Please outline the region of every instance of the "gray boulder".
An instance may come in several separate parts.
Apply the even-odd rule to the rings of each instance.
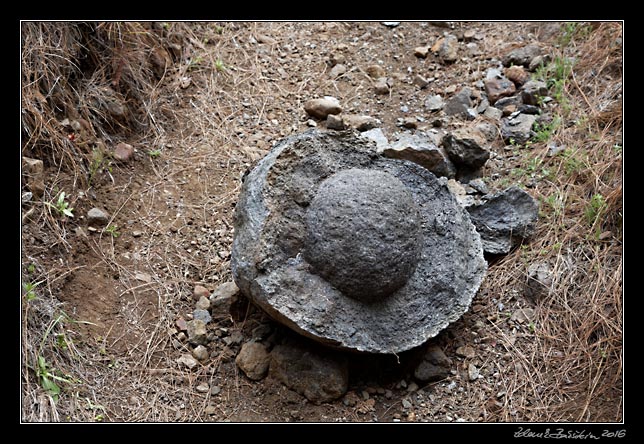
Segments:
[[[545,82],[537,80],[530,80],[523,85],[521,92],[521,98],[523,103],[530,105],[538,105],[540,98],[548,94],[548,90],[547,85]]]
[[[471,98],[472,90],[468,87],[464,87],[457,93],[445,102],[443,109],[446,115],[454,115],[469,116],[471,107],[472,108],[473,104]]]
[[[502,119],[501,130],[501,135],[505,143],[509,144],[513,143],[522,144],[526,143],[533,135],[532,127],[537,119],[537,115],[529,114],[517,113]]]
[[[537,201],[526,192],[516,186],[512,186],[499,193],[485,197],[485,202],[473,205],[467,208],[471,218],[481,236],[484,252],[491,254],[506,254],[516,245],[524,239],[528,238],[533,232],[537,221],[539,208]]]
[[[537,57],[542,55],[542,51],[538,44],[529,44],[523,47],[514,49],[509,52],[503,57],[502,61],[504,66],[508,67],[512,65],[521,65],[527,68],[530,66],[532,60]]]
[[[477,169],[482,167],[489,158],[490,152],[484,146],[486,142],[485,135],[478,129],[474,127],[467,127],[457,129],[445,136],[443,140],[443,144],[447,153],[454,164],[458,167],[464,166],[468,169]]]
[[[408,160],[418,164],[426,168],[437,176],[444,176],[450,178],[454,177],[456,173],[456,169],[443,148],[437,146],[431,138],[418,132],[411,134],[402,134],[388,147],[382,150],[383,155],[390,158]]]
[[[346,357],[322,347],[297,341],[291,343],[276,345],[270,353],[269,375],[281,382],[288,387],[304,396],[310,401],[316,404],[327,402],[340,398],[345,394],[348,388],[348,361]]]
[[[486,267],[479,235],[470,221],[468,213],[460,207],[445,185],[426,169],[414,163],[380,156],[373,143],[354,132],[322,131],[313,129],[280,141],[244,179],[234,215],[234,238],[231,259],[232,274],[241,292],[277,321],[312,339],[338,348],[377,353],[398,353],[422,344],[460,317],[468,308],[485,274]]]

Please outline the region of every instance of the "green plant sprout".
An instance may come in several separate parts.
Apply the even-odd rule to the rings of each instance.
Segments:
[[[118,226],[111,224],[113,225],[109,225],[105,230],[107,232],[114,238],[118,238],[120,235],[119,231],[118,230]]]
[[[160,156],[161,154],[161,150],[159,149],[156,149],[148,151],[148,155],[152,158],[156,158]]]
[[[227,68],[223,61],[221,59],[217,59],[215,62],[215,69],[219,72],[227,71],[226,70]]]
[[[61,191],[55,204],[49,203],[51,202],[46,202],[47,205],[57,210],[60,214],[68,217],[73,218],[73,208],[69,208],[69,203],[65,201],[66,195],[64,191]]]

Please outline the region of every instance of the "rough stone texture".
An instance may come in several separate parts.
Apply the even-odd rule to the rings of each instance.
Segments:
[[[227,311],[229,308],[233,299],[233,297],[239,293],[239,289],[235,283],[236,282],[226,282],[218,286],[209,297],[211,305],[210,309],[213,313],[220,311]]]
[[[537,119],[536,115],[519,113],[502,119],[501,131],[501,135],[505,143],[515,143],[522,144],[528,141],[533,136],[532,127]]]
[[[440,95],[432,95],[428,96],[424,103],[425,108],[426,108],[430,111],[438,111],[442,109],[445,105],[445,103],[443,99]],[[471,107],[471,103],[470,101],[470,105]]]
[[[548,93],[548,89],[546,83],[542,81],[535,80],[531,80],[524,84],[521,93],[522,102],[529,105],[538,105],[539,98],[544,96]]]
[[[362,132],[370,130],[376,128],[380,124],[379,120],[373,117],[366,115],[362,115],[348,114],[343,116],[343,120],[346,126],[348,126]]]
[[[369,130],[362,133],[361,136],[372,141],[376,144],[376,148],[379,153],[381,153],[389,147],[389,142],[383,132],[381,128],[375,128],[370,130]]]
[[[439,346],[435,345],[431,345],[427,349],[420,364],[414,369],[414,377],[418,380],[424,382],[431,382],[440,380],[449,377],[452,363]]]
[[[521,65],[525,67],[529,67],[532,60],[536,57],[541,55],[542,51],[540,47],[536,44],[528,44],[526,46],[512,50],[505,55],[502,60],[504,66],[508,67],[512,65]]]
[[[388,147],[379,152],[389,158],[409,160],[422,166],[438,176],[444,176],[450,178],[454,177],[456,173],[456,169],[443,148],[437,146],[431,138],[418,132],[413,134],[402,134]]]
[[[42,160],[22,156],[22,163],[23,173],[27,178],[27,185],[30,191],[37,197],[39,197],[43,195],[45,189],[44,178],[44,164]]]
[[[195,309],[193,312],[193,319],[202,321],[204,324],[208,324],[212,319],[211,315],[207,309]]]
[[[453,163],[458,167],[463,166],[472,169],[477,169],[483,166],[490,156],[490,152],[482,146],[485,144],[485,136],[476,127],[467,127],[457,129],[446,135],[443,141],[445,149]]]
[[[191,344],[198,345],[205,345],[207,342],[207,334],[206,323],[202,320],[196,319],[187,322],[187,329],[188,339]]]
[[[515,84],[510,80],[504,77],[505,78],[498,78],[486,79],[484,82],[484,87],[490,103],[494,104],[499,98],[510,96],[514,94],[516,90]]]
[[[501,98],[494,103],[494,107],[501,110],[508,106],[514,106],[518,108],[523,103],[520,95],[515,95],[513,96],[505,97]]]
[[[88,211],[87,216],[87,220],[89,225],[94,226],[104,226],[108,224],[109,220],[109,215],[104,211],[98,208],[93,208]]]
[[[240,351],[235,360],[236,364],[244,373],[247,377],[253,380],[259,380],[263,378],[267,375],[270,361],[270,354],[263,344],[256,342],[248,342],[243,344]]]
[[[467,208],[481,238],[485,252],[491,254],[506,254],[519,242],[528,237],[533,233],[538,215],[538,202],[526,192],[516,186],[512,186],[499,193],[487,197],[485,202]]]
[[[343,119],[340,115],[329,114],[326,119],[326,127],[329,129],[337,130],[341,130],[345,129],[345,124]]]
[[[353,168],[337,172],[322,182],[306,213],[305,220],[307,235],[304,259],[312,265],[317,273],[345,295],[367,302],[378,300],[396,291],[405,284],[415,269],[420,252],[421,233],[418,210],[410,193],[400,180],[382,171]]]
[[[113,158],[118,161],[127,162],[133,157],[134,153],[134,149],[132,145],[122,142],[116,145],[113,152]]]
[[[468,213],[459,206],[445,185],[430,172],[414,163],[381,157],[376,151],[375,144],[353,132],[320,131],[314,129],[284,139],[245,177],[234,216],[235,235],[231,258],[232,274],[241,291],[276,320],[313,339],[339,348],[378,353],[396,353],[418,346],[437,334],[466,311],[484,276],[486,267],[479,236],[470,221]],[[344,294],[336,286],[345,286],[333,276],[331,282],[324,278],[340,271],[320,258],[317,230],[333,232],[329,229],[315,224],[309,210],[332,222],[334,213],[346,220],[336,226],[339,235],[327,261],[332,262],[337,254],[344,263],[357,267],[369,278],[361,283],[372,288],[371,258],[384,251],[376,241],[369,241],[353,218],[359,218],[387,245],[392,241],[402,247],[403,273],[411,275],[403,285],[388,273],[397,267],[392,253],[383,253],[382,259],[389,266],[378,268],[386,271],[375,279],[392,294],[380,293],[376,301],[365,301],[356,287],[360,277],[355,275],[349,289],[353,297]],[[344,195],[348,210],[331,202],[336,189]],[[385,219],[378,221],[359,216],[362,207],[371,216],[383,215]],[[353,235],[365,241],[346,244],[351,251],[338,251]],[[370,208],[367,197],[376,199],[384,208]],[[361,192],[349,197],[345,187],[357,186]],[[356,233],[342,233],[341,226],[356,228]],[[324,216],[324,207],[331,213]],[[395,208],[405,212],[397,215]]]
[[[443,38],[439,40],[437,51],[438,55],[442,62],[449,64],[450,63],[454,63],[458,58],[458,40],[456,36],[449,34]]]
[[[469,110],[473,105],[470,97],[472,92],[470,88],[466,87],[460,90],[459,92],[449,99],[447,101],[443,109],[447,115],[467,115]]]
[[[329,96],[324,96],[326,97],[311,99],[305,103],[304,108],[307,113],[313,117],[321,119],[326,119],[329,114],[341,114],[342,108],[337,98]]]
[[[513,82],[518,86],[523,85],[529,78],[529,74],[526,69],[522,66],[518,65],[514,65],[505,69],[504,73],[507,78]]]
[[[317,404],[334,400],[340,398],[346,393],[348,386],[348,361],[345,357],[320,347],[316,347],[312,344],[294,343],[276,345],[270,353],[269,375],[278,380],[288,387],[304,396],[310,401]]]

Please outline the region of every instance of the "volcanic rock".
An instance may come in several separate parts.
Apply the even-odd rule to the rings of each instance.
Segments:
[[[231,259],[233,277],[241,292],[275,319],[303,335],[338,348],[379,353],[397,353],[418,346],[437,334],[466,311],[484,276],[486,267],[479,236],[465,211],[455,201],[445,184],[424,168],[407,161],[384,158],[377,153],[375,144],[351,131],[341,132],[313,129],[281,140],[244,179],[234,217],[234,238]]]

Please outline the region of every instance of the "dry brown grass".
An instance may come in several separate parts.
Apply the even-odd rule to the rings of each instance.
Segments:
[[[526,165],[536,155],[543,161],[539,166],[550,170],[532,192],[541,202],[541,221],[537,232],[530,242],[498,263],[485,284],[503,294],[509,291],[522,292],[529,264],[544,262],[552,268],[553,278],[545,296],[537,302],[533,347],[511,346],[511,352],[526,374],[518,373],[508,392],[516,391],[530,420],[561,421],[622,421],[623,319],[622,142],[621,138],[622,116],[621,78],[622,74],[621,27],[620,23],[603,23],[594,27],[592,33],[572,40],[570,45],[562,48],[560,57],[576,57],[572,72],[565,84],[565,94],[571,109],[559,111],[565,124],[556,129],[549,142],[566,147],[566,151],[549,158],[547,144],[537,144],[525,157]]]

